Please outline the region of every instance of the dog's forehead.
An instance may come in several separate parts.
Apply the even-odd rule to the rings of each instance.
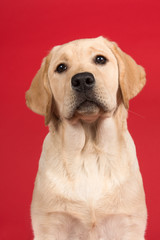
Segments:
[[[102,37],[97,37],[99,38],[83,39],[77,40],[70,42],[67,43],[62,45],[56,46],[51,50],[51,51],[54,56],[54,57],[59,56],[59,57],[63,55],[67,55],[69,56],[75,54],[79,54],[77,55],[91,51],[94,52],[94,51],[101,52],[109,50],[108,44],[107,43],[108,41]]]

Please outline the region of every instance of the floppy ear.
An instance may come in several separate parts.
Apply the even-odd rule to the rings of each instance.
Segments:
[[[48,79],[48,70],[50,58],[49,54],[47,57],[43,59],[41,66],[41,67],[34,78],[29,89],[26,93],[25,98],[26,96],[26,103],[29,108],[34,112],[38,114],[46,116],[45,117],[45,124],[47,125],[49,122],[51,118],[52,99],[52,95]]]
[[[128,55],[121,50],[116,44],[112,42],[110,47],[113,53],[117,59],[119,70],[119,78],[120,86],[122,94],[124,104],[127,109],[129,108],[129,100],[136,96],[142,89],[144,86],[146,82],[145,72],[143,67],[139,65]]]

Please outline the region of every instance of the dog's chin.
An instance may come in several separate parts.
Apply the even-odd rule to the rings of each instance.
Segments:
[[[72,111],[67,112],[69,113],[65,118],[74,124],[80,120],[88,123],[92,123],[96,121],[101,118],[108,118],[112,117],[113,114],[116,108],[117,107],[109,108],[108,107],[108,106],[101,103],[99,102],[86,100],[81,103],[73,108],[72,107]]]
[[[96,121],[99,117],[101,114],[102,109],[94,102],[88,101],[84,101],[86,102],[81,103],[77,108],[75,111],[73,118],[73,121],[81,120],[87,122],[91,123],[92,122]]]
[[[97,114],[100,110],[100,109],[96,103],[90,101],[86,101],[82,103],[81,102],[80,106],[77,107],[76,112],[83,115],[92,115]]]

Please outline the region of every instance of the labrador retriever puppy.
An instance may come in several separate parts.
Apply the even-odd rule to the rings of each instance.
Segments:
[[[143,68],[137,64],[131,57],[126,54],[114,43],[102,37],[78,40],[63,45],[54,47],[43,61],[40,69],[33,80],[29,90],[26,94],[26,103],[31,110],[45,116],[45,124],[49,126],[49,132],[44,141],[43,148],[39,163],[38,173],[36,178],[31,208],[32,223],[34,234],[34,240],[144,240],[147,215],[143,185],[136,154],[135,146],[127,128],[127,112],[129,105],[129,100],[137,95],[145,84],[145,73]]]

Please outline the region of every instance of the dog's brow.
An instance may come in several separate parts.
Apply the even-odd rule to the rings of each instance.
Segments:
[[[91,50],[97,51],[100,50],[94,47],[90,47]]]
[[[58,61],[67,61],[65,62],[69,61],[69,58],[67,54],[65,53],[63,53],[63,55],[62,53],[58,59]]]
[[[95,52],[105,54],[104,50],[103,50],[99,48],[90,47],[89,49]]]

